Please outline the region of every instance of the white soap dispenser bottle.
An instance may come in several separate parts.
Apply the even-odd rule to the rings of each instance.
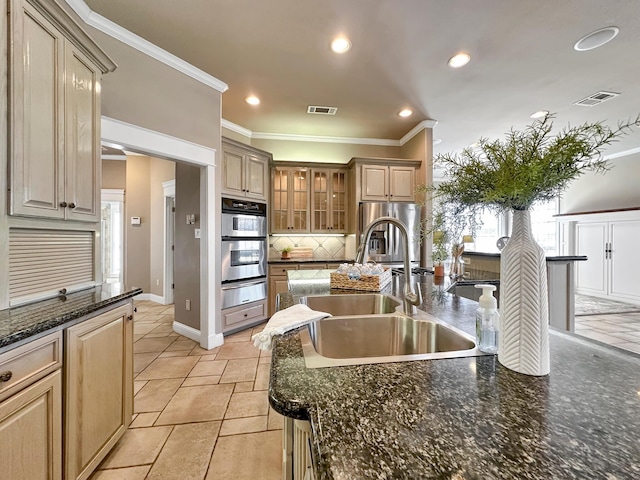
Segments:
[[[479,284],[474,288],[481,288],[483,292],[479,300],[479,307],[476,313],[476,340],[479,348],[482,352],[494,354],[498,352],[498,343],[499,313],[497,307],[497,301],[493,294],[496,289],[495,285]]]

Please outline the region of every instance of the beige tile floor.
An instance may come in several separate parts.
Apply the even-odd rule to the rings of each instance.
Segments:
[[[638,353],[640,353],[640,312],[628,313],[578,316],[575,318],[575,333],[607,344]]]
[[[271,352],[262,352],[252,345],[249,337],[262,326],[227,337],[223,346],[210,351],[202,349],[193,341],[172,332],[173,306],[164,306],[151,302],[136,302],[137,312],[134,322],[134,418],[130,427],[89,480],[263,480],[280,479],[282,475],[282,417],[270,408],[267,395]]]

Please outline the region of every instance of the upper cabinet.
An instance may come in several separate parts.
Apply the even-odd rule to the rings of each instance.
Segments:
[[[114,70],[116,66],[72,19],[53,0],[12,0],[10,4],[9,80],[10,118],[10,214],[58,219],[98,222],[100,214],[100,90],[101,75]]]
[[[310,169],[306,167],[293,167],[275,166],[272,171],[273,183],[271,209],[271,216],[270,229],[271,233],[308,233],[310,229],[309,198],[309,179]]]
[[[346,233],[348,228],[348,199],[347,195],[348,173],[347,169],[334,169],[312,168],[311,195],[311,210],[312,214],[311,221],[311,233]]]
[[[268,197],[269,165],[272,159],[271,154],[223,137],[222,142],[223,155],[222,160],[222,193],[227,196],[239,198],[249,198],[266,202]]]
[[[415,167],[406,166],[361,165],[361,181],[360,185],[361,193],[361,200],[370,201],[400,201],[411,202],[415,200]]]

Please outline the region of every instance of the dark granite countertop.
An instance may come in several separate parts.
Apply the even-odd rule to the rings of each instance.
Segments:
[[[353,259],[341,259],[329,258],[325,259],[312,257],[313,258],[298,258],[282,259],[279,257],[271,257],[267,260],[269,264],[287,264],[310,263],[333,263],[331,264],[338,263],[353,262]]]
[[[552,262],[575,261],[586,261],[588,256],[572,255],[566,255],[564,256],[547,256],[546,259],[547,262]],[[494,257],[499,258],[502,254],[498,252],[486,252],[470,251],[466,251],[461,255],[465,256]]]
[[[61,328],[84,316],[141,293],[142,289],[135,287],[129,288],[119,284],[103,284],[100,286],[37,302],[0,311],[0,352],[13,348],[40,335]]]
[[[311,369],[305,367],[298,330],[274,338],[269,395],[271,405],[282,414],[311,421],[314,442],[312,447],[317,477],[321,479],[627,479],[640,478],[640,356],[571,335],[552,331],[550,336],[551,374],[546,377],[531,377],[516,373],[501,366],[495,356]],[[473,333],[476,303],[444,292],[445,286],[432,284],[433,277],[426,276],[419,279],[425,297],[420,309],[469,333]],[[395,296],[402,288],[402,277],[395,277],[384,292]],[[283,294],[281,309],[291,304],[292,294]],[[313,293],[321,293],[321,286],[316,285]]]

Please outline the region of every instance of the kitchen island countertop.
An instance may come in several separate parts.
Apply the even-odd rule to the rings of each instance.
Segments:
[[[425,479],[429,478],[496,479],[631,479],[640,477],[640,356],[563,333],[551,332],[551,374],[546,377],[525,376],[502,367],[494,356],[311,369],[306,368],[297,330],[274,338],[269,395],[271,405],[283,415],[310,420],[313,433],[312,449],[317,479]],[[419,309],[469,333],[474,332],[474,314],[478,303],[444,292],[443,285],[433,285],[431,276],[419,277],[424,300]],[[402,277],[396,277],[382,292],[396,296],[402,289]],[[281,309],[291,304],[292,294],[281,294]],[[314,285],[314,293],[330,293],[328,286]]]

